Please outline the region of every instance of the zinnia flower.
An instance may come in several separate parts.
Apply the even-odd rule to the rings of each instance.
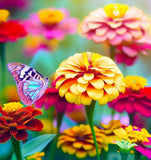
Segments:
[[[81,124],[82,125],[72,127],[72,128],[65,130],[61,135],[58,140],[57,147],[62,149],[63,151],[64,152],[72,155],[76,155],[77,158],[84,158],[89,155],[89,156],[93,157],[96,156],[96,152],[94,142],[92,136],[91,130],[89,125],[85,125]],[[100,153],[101,151],[101,149],[104,149],[106,151],[108,151],[108,144],[113,144],[113,141],[116,137],[112,130],[114,130],[121,127],[121,124],[119,120],[113,120],[107,125],[105,125],[101,123],[102,128],[95,126],[94,127],[96,138],[98,145],[98,149]]]
[[[85,35],[88,39],[92,40],[97,43],[106,42],[114,46],[125,43],[130,43],[134,41],[135,40],[142,38],[146,33],[149,28],[149,20],[147,16],[139,9],[136,7],[128,7],[127,5],[121,4],[110,4],[103,7],[105,8],[100,8],[93,11],[85,18],[84,19],[81,25],[81,30],[83,35]]]
[[[67,153],[71,155],[75,155],[78,158],[84,158],[89,155],[89,156],[93,157],[96,156],[96,151],[93,139],[89,125],[85,125],[81,124],[81,125],[73,127],[64,131],[61,135],[58,140],[57,147],[62,149],[63,151],[63,152]],[[105,145],[101,144],[103,143],[103,138],[100,137],[98,131],[97,133],[98,128],[96,127],[94,127],[96,135],[97,142],[98,144],[98,148],[99,152],[101,152],[101,148]]]
[[[76,33],[77,29],[78,21],[76,18],[70,18],[69,16],[69,12],[65,9],[61,9],[49,8],[47,9],[43,9],[38,12],[39,13],[34,13],[30,15],[29,20],[26,20],[25,23],[24,23],[29,33],[35,35],[42,35],[46,38],[48,39],[52,39],[63,40],[66,35],[68,34],[72,34]]]
[[[139,112],[142,116],[149,117],[151,116],[151,87],[144,87],[144,85],[146,85],[147,80],[142,77],[136,76],[127,76],[126,78],[125,76],[126,89],[124,93],[120,93],[120,95],[115,99],[111,102],[108,103],[109,107],[113,108],[117,111],[121,113],[125,111],[130,114],[134,113]]]
[[[43,127],[42,123],[37,119],[35,119],[33,118],[39,115],[43,115],[42,114],[41,110],[35,109],[31,106],[30,106],[23,108],[22,109],[23,105],[21,103],[17,102],[9,102],[11,103],[4,104],[4,108],[0,107],[0,112],[2,116],[0,118],[0,143],[4,143],[10,139],[12,135],[17,141],[24,140],[27,138],[27,131],[25,130],[36,131],[41,131]]]
[[[47,88],[47,89],[42,97],[35,102],[35,106],[38,108],[42,108],[40,107],[45,106],[45,110],[49,109],[51,106],[55,106],[55,107],[57,111],[57,112],[62,113],[60,112],[70,111],[68,112],[72,111],[75,106],[75,104],[72,104],[66,101],[67,100],[63,97],[60,97],[59,94],[58,89],[52,88]]]
[[[116,53],[115,58],[116,62],[120,64],[121,63],[123,63],[129,66],[134,64],[134,63],[138,58],[139,54],[148,55],[148,51],[151,50],[151,37],[147,36],[145,37],[144,37],[138,40],[136,40],[129,44],[119,45],[116,47]]]
[[[125,88],[124,87],[123,76],[121,72],[114,62],[109,58],[104,56],[102,56],[96,53],[87,52],[85,53],[77,53],[61,63],[55,74],[56,88],[59,89],[59,93],[61,97],[65,96],[66,100],[71,103],[87,105],[91,104],[92,100],[98,100],[99,104],[103,105],[119,96],[119,92],[123,92]]]
[[[20,38],[24,37],[24,35],[25,37],[27,33],[24,28],[20,23],[19,25],[19,22],[15,20],[16,21],[10,21],[6,22],[7,19],[9,15],[9,12],[6,10],[2,10],[4,9],[0,10],[0,42],[3,43],[8,41],[12,41],[13,42]]]
[[[141,153],[149,158],[151,158],[151,149],[146,147],[148,146],[146,145],[151,145],[151,136],[145,128],[140,129],[139,127],[128,125],[130,126],[123,126],[122,128],[116,129],[113,131],[116,136],[120,139],[122,140],[125,139],[123,140],[128,140],[129,142],[133,144],[134,143],[138,145],[135,147],[134,148]]]
[[[25,56],[28,57],[32,57],[35,53],[36,55],[37,51],[41,49],[50,51],[51,52],[55,50],[58,46],[58,41],[54,39],[50,40],[46,39],[41,36],[36,35],[38,36],[36,36],[28,35],[25,40],[24,47],[23,51]]]

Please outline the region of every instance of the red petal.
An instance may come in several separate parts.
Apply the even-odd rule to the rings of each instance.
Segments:
[[[27,137],[28,136],[26,131],[24,130],[18,130],[17,134],[15,135],[14,136],[15,139],[19,141],[21,140],[25,140]]]
[[[8,130],[7,132],[1,133],[0,136],[0,143],[4,143],[10,139],[11,137],[10,132]]]
[[[27,130],[36,131],[41,131],[43,127],[43,125],[40,120],[36,119],[33,119],[25,125],[28,127],[26,128]]]

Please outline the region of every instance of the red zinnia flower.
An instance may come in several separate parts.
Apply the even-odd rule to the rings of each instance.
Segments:
[[[42,114],[41,110],[35,109],[31,106],[30,106],[23,108],[22,107],[23,105],[18,102],[9,102],[11,103],[4,104],[4,108],[0,107],[0,112],[2,116],[1,118],[0,116],[0,143],[4,143],[10,139],[12,135],[16,140],[21,141],[19,140],[24,140],[27,138],[27,134],[26,130],[35,131],[41,131],[43,127],[43,124],[37,119],[35,119],[33,118],[39,115],[43,115]]]
[[[145,79],[141,77],[135,76],[128,76],[125,78],[126,88],[125,93],[121,93],[116,99],[111,102],[108,103],[109,107],[111,107],[113,108],[117,111],[121,113],[125,111],[130,114],[134,113],[139,112],[142,116],[149,117],[151,116],[151,94],[150,96],[151,91],[151,87],[144,87],[144,86],[146,83],[146,79]]]

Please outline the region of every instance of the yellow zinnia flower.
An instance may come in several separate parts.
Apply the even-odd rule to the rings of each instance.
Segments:
[[[125,86],[122,73],[121,72],[115,63],[108,57],[103,56],[96,53],[88,52],[84,53],[77,53],[61,63],[55,74],[56,84],[56,88],[59,89],[59,93],[61,97],[65,96],[66,100],[71,103],[74,103],[80,105],[80,104],[89,105],[91,104],[92,100],[98,100],[99,104],[102,105],[106,104],[109,101],[111,101],[117,97],[118,97],[119,93],[119,92],[123,92],[125,89],[124,85]]]

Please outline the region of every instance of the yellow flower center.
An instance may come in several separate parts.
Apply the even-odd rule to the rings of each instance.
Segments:
[[[3,111],[4,111],[8,113],[16,112],[17,111],[23,107],[23,105],[19,102],[10,102],[6,104],[4,104]]]
[[[64,16],[62,12],[58,10],[47,9],[43,9],[39,11],[38,14],[40,21],[44,24],[49,25],[57,23],[63,20]]]
[[[121,4],[108,4],[110,5],[106,5],[104,8],[105,13],[109,16],[108,17],[115,19],[116,18],[120,18],[126,14],[126,13],[129,8],[127,5]]]
[[[42,160],[41,156],[42,157],[46,155],[45,154],[44,152],[38,152],[32,155],[27,157],[27,160],[34,160],[32,159],[37,160]]]
[[[7,19],[9,15],[10,14],[8,10],[2,9],[0,9],[0,22],[6,22]]]
[[[92,55],[88,54],[89,52],[86,52],[86,53],[84,52],[84,53],[82,53],[83,54],[84,64],[88,70],[89,67],[91,67],[92,64],[95,60],[100,59],[103,56],[96,53],[93,53]],[[89,55],[90,55],[90,56]],[[90,57],[91,56],[91,57]]]
[[[141,129],[135,126],[133,126],[129,125],[129,126],[125,128],[125,129],[127,133],[127,134],[133,143],[134,142],[142,142],[140,143],[144,142],[148,142],[148,140],[149,142],[148,137],[151,137],[151,136],[145,128],[143,128]]]
[[[126,88],[128,88],[134,91],[139,91],[142,87],[143,89],[146,84],[147,86],[147,80],[142,77],[136,76],[126,76],[124,80],[126,85]]]

